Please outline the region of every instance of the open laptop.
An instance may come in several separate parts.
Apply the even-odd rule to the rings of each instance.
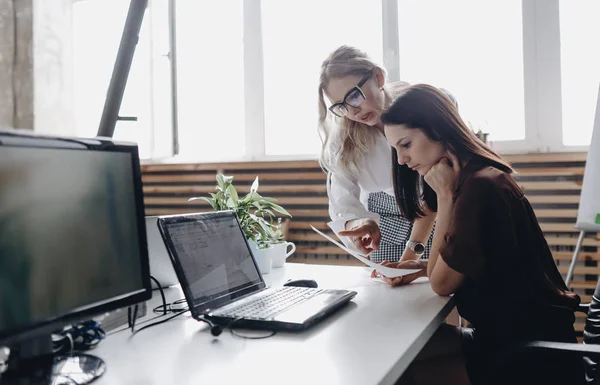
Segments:
[[[146,216],[145,221],[150,267],[150,274],[159,282],[161,287],[166,288],[178,284],[179,282],[170,259],[164,240],[158,228],[158,216]],[[152,280],[152,288],[158,288],[157,284]]]
[[[158,219],[159,227],[164,238],[176,272],[192,315],[195,319],[206,318],[219,325],[251,328],[277,330],[304,330],[348,303],[358,293],[354,291],[298,287],[267,287],[260,273],[253,255],[240,226],[237,216],[232,210],[208,213],[162,216]]]

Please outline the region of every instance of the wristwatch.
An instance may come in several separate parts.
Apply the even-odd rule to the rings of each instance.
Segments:
[[[422,257],[425,252],[425,245],[422,243],[409,240],[406,243],[406,247],[410,248],[418,257]]]

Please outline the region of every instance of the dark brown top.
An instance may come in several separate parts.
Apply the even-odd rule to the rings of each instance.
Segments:
[[[472,159],[462,170],[454,198],[454,205],[449,227],[440,251],[441,256],[451,268],[465,275],[465,281],[455,295],[459,313],[475,327],[478,338],[487,337],[500,344],[510,341],[536,339],[555,339],[556,333],[573,334],[574,310],[580,298],[567,290],[530,204],[510,174]]]

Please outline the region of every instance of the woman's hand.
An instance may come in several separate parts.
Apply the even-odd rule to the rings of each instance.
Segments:
[[[457,186],[457,184],[461,169],[460,163],[457,157],[449,151],[446,152],[446,157],[443,158],[428,171],[424,178],[428,185],[435,191],[438,196],[443,197],[453,196]]]
[[[407,284],[413,281],[418,278],[423,277],[427,277],[427,260],[407,260],[409,261],[393,262],[384,261],[380,264],[387,267],[402,269],[420,269],[419,271],[412,273],[399,277],[393,278],[389,278],[379,273],[375,270],[371,273],[371,278],[380,277],[387,283],[393,287]]]
[[[340,231],[338,235],[349,237],[356,248],[363,254],[370,254],[373,250],[378,250],[381,237],[381,233],[378,224],[372,219],[366,218],[348,221],[346,224],[346,230]]]

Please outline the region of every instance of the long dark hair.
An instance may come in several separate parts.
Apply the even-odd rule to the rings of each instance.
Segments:
[[[449,97],[435,87],[424,84],[415,84],[404,89],[386,111],[382,114],[381,119],[383,124],[405,125],[409,128],[422,130],[425,135],[432,141],[439,142],[456,156],[460,162],[472,159],[510,173],[514,172],[511,166],[487,145],[480,140],[465,124]],[[412,170],[406,165],[399,165],[396,150],[392,148],[393,178],[395,196],[401,212],[404,217],[411,221],[424,216],[427,208],[432,211],[437,211],[437,195],[417,172]]]

